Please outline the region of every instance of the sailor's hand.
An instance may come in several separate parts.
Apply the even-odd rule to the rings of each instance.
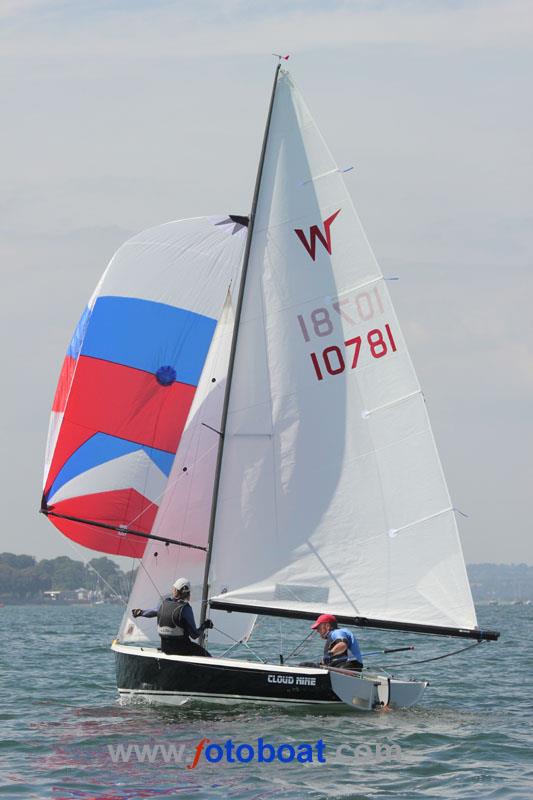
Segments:
[[[131,612],[134,618],[136,618],[142,615],[143,611],[143,610],[139,608],[132,609],[132,612]]]
[[[213,628],[214,627],[213,623],[210,619],[206,619],[203,623],[202,627],[203,627],[204,630],[208,630]]]

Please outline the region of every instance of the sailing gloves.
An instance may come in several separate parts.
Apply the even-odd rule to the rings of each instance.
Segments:
[[[142,609],[136,608],[131,610],[133,611],[131,612],[133,617],[136,618],[142,615],[143,611]]]

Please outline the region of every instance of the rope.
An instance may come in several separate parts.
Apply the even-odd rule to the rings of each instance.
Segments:
[[[161,600],[163,599],[163,595],[161,594],[159,589],[158,587],[152,578],[145,566],[142,559],[141,558],[139,564],[144,570],[149,579],[156,591]],[[131,596],[131,591],[130,594]]]
[[[98,577],[124,605],[127,605],[127,601],[118,593],[116,591],[101,575],[93,565],[87,560],[86,567],[90,569],[95,572]]]
[[[421,660],[409,661],[401,663],[393,664],[387,664],[383,666],[389,667],[406,666],[412,664],[421,664],[439,660],[464,652],[478,646],[484,642],[478,641],[473,644],[455,651],[452,651],[443,655]]]
[[[294,650],[285,657],[285,660],[287,660],[296,654],[309,638],[313,635],[314,631],[312,630],[307,635],[297,646]]]
[[[66,536],[66,542],[77,555],[81,556],[81,559],[87,569],[93,570],[100,579],[122,603],[123,605],[127,606],[127,601],[102,577],[98,571],[93,565],[89,563],[89,560],[82,551],[78,552],[75,547],[80,547]]]
[[[228,638],[232,640],[234,643],[230,648],[223,653],[221,658],[239,645],[244,645],[261,663],[267,663],[243,640],[237,640],[227,633],[228,632],[223,631],[215,626],[212,628]]]
[[[128,589],[128,597],[130,597],[132,592],[133,586],[133,579],[135,567],[135,559],[136,558],[132,557],[131,562],[131,566],[129,574]]]
[[[223,658],[240,645],[242,643],[239,641],[237,641],[221,654],[220,658]]]

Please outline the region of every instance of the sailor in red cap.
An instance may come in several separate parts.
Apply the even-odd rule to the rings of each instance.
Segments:
[[[357,640],[351,631],[345,628],[338,628],[336,617],[330,614],[321,614],[311,627],[318,632],[325,641],[322,663],[327,666],[334,666],[354,670],[361,670],[363,666],[361,651]]]

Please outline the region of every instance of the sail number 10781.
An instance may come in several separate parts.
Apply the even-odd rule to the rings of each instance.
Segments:
[[[356,369],[362,347],[367,347],[372,357],[378,359],[384,357],[389,351],[394,353],[397,349],[389,324],[385,324],[383,331],[377,328],[371,330],[367,333],[364,345],[361,335],[343,342],[346,349],[344,353],[337,345],[328,346],[320,353],[311,352],[310,356],[316,376],[319,381],[324,380],[324,374],[336,375],[345,371],[348,362],[348,369]]]

